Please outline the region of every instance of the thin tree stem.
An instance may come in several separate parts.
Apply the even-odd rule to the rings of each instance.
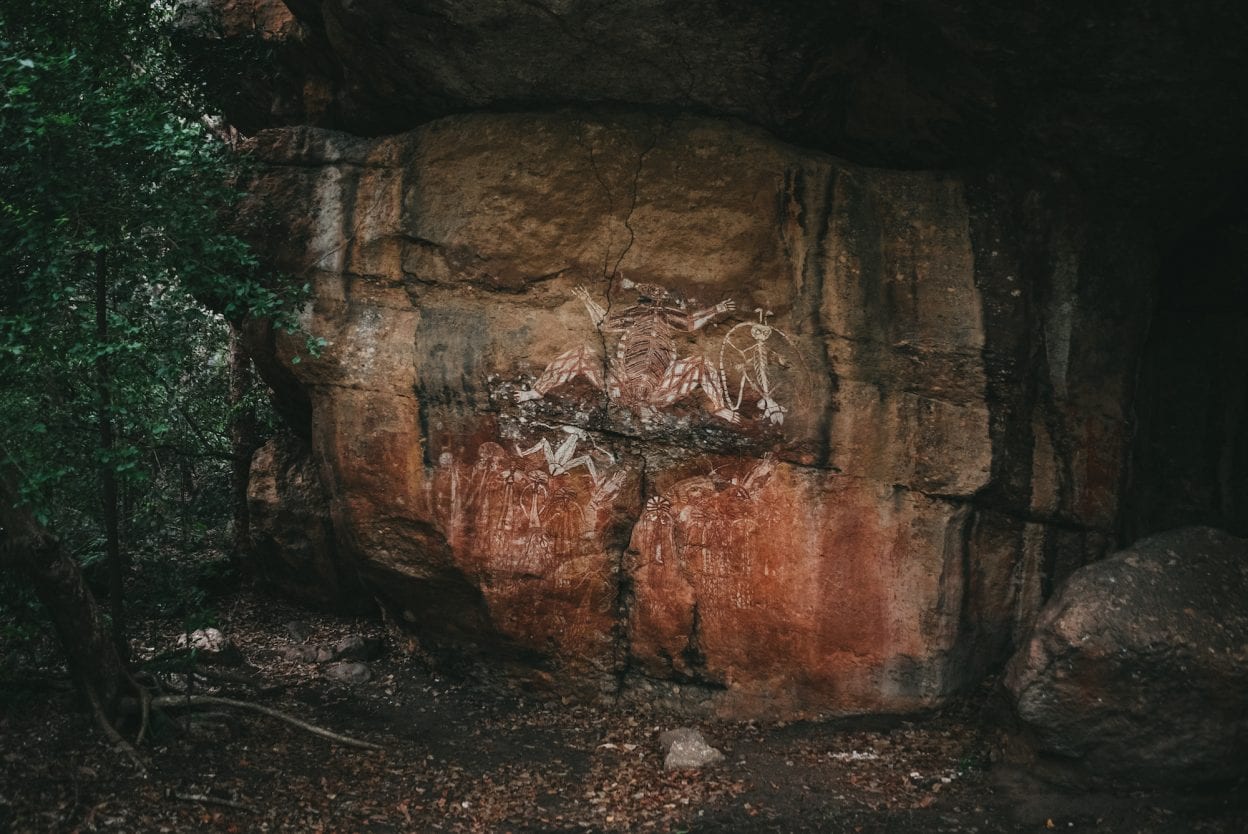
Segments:
[[[123,660],[128,658],[126,631],[124,587],[125,568],[120,542],[120,513],[117,481],[112,459],[115,447],[111,391],[111,370],[106,348],[109,336],[107,303],[108,299],[108,271],[107,250],[102,248],[95,255],[95,307],[97,354],[95,361],[99,440],[102,457],[100,473],[102,512],[105,531],[106,561],[108,576],[113,639]]]

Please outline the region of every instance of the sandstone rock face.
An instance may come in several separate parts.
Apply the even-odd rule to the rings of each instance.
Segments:
[[[1147,294],[1120,295],[1125,276],[1147,274],[1149,264],[1123,256],[1130,230],[1100,228],[1080,213],[1078,194],[1049,171],[1015,177],[1035,186],[1019,191],[991,172],[965,176],[866,169],[779,143],[764,132],[728,121],[569,112],[451,117],[399,136],[371,141],[309,128],[264,132],[253,145],[265,167],[241,216],[265,249],[315,287],[303,322],[329,345],[322,357],[293,362],[302,338],[254,338],[252,351],[308,438],[301,470],[322,483],[335,556],[435,649],[491,654],[561,687],[610,690],[643,675],[705,686],[725,712],[806,714],[933,707],[1002,660],[1056,580],[1106,549],[1118,506],[1126,394]],[[260,455],[253,504],[274,493],[272,454]]]
[[[1039,750],[1078,760],[1090,777],[1169,785],[1235,781],[1248,771],[1245,747],[1248,742],[1248,541],[1208,528],[1188,528],[1153,536],[1073,574],[1040,614],[1034,635],[1010,662],[1006,682],[1021,718],[1034,731]]]
[[[341,604],[359,590],[348,564],[341,561],[335,545],[333,530],[325,516],[327,498],[316,469],[308,457],[306,444],[289,434],[280,434],[253,455],[248,488],[248,510],[251,522],[252,563],[261,578],[301,601],[322,606]]]
[[[1009,4],[963,0],[842,0],[824,3],[735,0],[638,0],[626,3],[561,0],[194,0],[201,40],[207,40],[215,72],[230,79],[229,119],[247,134],[277,125],[307,124],[372,135],[400,132],[451,114],[604,103],[745,119],[793,142],[884,167],[947,167],[978,163],[1023,147],[1068,160],[1087,180],[1129,182],[1130,195],[1111,204],[1119,211],[1146,196],[1160,208],[1158,220],[1173,222],[1177,200],[1207,210],[1195,193],[1244,163],[1245,95],[1240,64],[1248,17],[1225,0],[1144,0],[1124,6],[1068,2]],[[249,39],[262,45],[255,62],[242,60]]]

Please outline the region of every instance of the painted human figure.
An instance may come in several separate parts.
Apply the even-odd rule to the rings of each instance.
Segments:
[[[734,301],[728,300],[695,312],[686,311],[682,303],[663,287],[651,284],[636,284],[637,302],[621,311],[609,313],[591,297],[585,287],[577,287],[574,292],[584,305],[595,327],[604,332],[619,335],[614,358],[609,364],[604,385],[602,360],[591,348],[583,346],[566,352],[551,362],[531,388],[514,394],[517,402],[540,399],[552,390],[581,376],[600,390],[605,390],[612,400],[641,410],[644,416],[671,405],[700,389],[710,402],[712,413],[734,424],[738,419],[724,391],[720,374],[704,357],[677,357],[676,337],[679,332],[697,332],[718,316],[735,309]]]
[[[735,325],[725,334],[720,353],[721,384],[727,391],[731,388],[726,373],[730,367],[739,374],[739,384],[735,402],[730,401],[730,407],[735,411],[740,409],[747,387],[759,394],[756,406],[764,419],[775,425],[782,425],[789,409],[776,400],[779,387],[773,376],[772,366],[785,370],[790,369],[790,363],[783,353],[775,349],[772,337],[777,336],[776,342],[783,341],[792,352],[794,347],[787,334],[765,321],[774,314],[761,308],[754,308],[759,317],[756,323],[748,322]],[[748,341],[743,339],[742,332],[748,332]],[[728,360],[735,355],[735,361]]]
[[[579,466],[584,467],[589,473],[596,486],[599,482],[599,476],[591,453],[576,455],[581,441],[588,440],[593,443],[586,431],[573,426],[560,426],[566,437],[556,446],[552,445],[549,440],[543,438],[530,448],[522,451],[517,445],[515,450],[517,455],[523,458],[540,451],[542,452],[550,475],[555,476],[564,474]],[[610,458],[610,454],[593,444],[596,449]]]

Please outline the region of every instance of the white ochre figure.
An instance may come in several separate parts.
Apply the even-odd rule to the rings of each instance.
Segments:
[[[579,466],[584,467],[589,473],[595,484],[599,483],[600,479],[591,454],[576,455],[580,441],[588,440],[596,450],[605,455],[613,462],[613,456],[593,443],[587,432],[574,426],[561,426],[560,429],[568,435],[556,446],[552,446],[548,439],[544,438],[527,450],[522,450],[517,446],[515,450],[518,457],[526,457],[539,451],[543,453],[549,474],[553,476],[562,475]]]
[[[607,393],[611,400],[639,410],[646,417],[700,390],[709,401],[713,415],[732,423],[738,422],[736,410],[730,406],[723,385],[723,375],[703,357],[677,357],[676,336],[680,332],[690,333],[700,330],[717,317],[736,308],[734,302],[729,299],[695,312],[685,311],[683,302],[666,289],[655,284],[636,284],[637,302],[621,311],[609,313],[591,297],[585,287],[577,287],[574,292],[584,305],[594,326],[605,333],[619,334],[615,354],[603,378],[603,362],[593,349],[584,346],[565,352],[551,362],[530,389],[516,392],[515,401],[520,402],[540,399],[554,389],[579,377]]]
[[[721,346],[720,359],[721,388],[729,390],[728,369],[732,369],[738,376],[736,399],[728,403],[734,411],[739,411],[748,389],[759,396],[755,404],[762,418],[775,425],[783,424],[788,409],[777,401],[776,396],[780,388],[776,373],[790,370],[791,363],[784,353],[788,353],[800,362],[800,355],[787,334],[765,321],[774,314],[761,308],[755,308],[758,318],[758,322],[743,322],[732,327],[725,335]],[[777,342],[787,350],[774,349]]]

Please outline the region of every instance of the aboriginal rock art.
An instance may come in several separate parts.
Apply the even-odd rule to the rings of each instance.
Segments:
[[[580,378],[607,395],[612,402],[637,410],[644,420],[682,400],[695,397],[699,391],[714,416],[735,425],[748,418],[777,426],[783,424],[802,386],[805,362],[789,334],[766,322],[773,312],[756,307],[757,320],[737,323],[722,337],[716,363],[701,355],[679,356],[677,341],[681,334],[695,334],[736,307],[730,298],[703,309],[688,311],[683,298],[660,285],[624,283],[637,293],[635,304],[610,313],[581,286],[573,290],[599,332],[617,337],[613,357],[605,363],[597,348],[585,345],[568,350],[550,362],[530,387],[514,393],[515,402],[539,401],[558,388]]]
[[[695,312],[686,311],[683,301],[665,288],[654,284],[631,284],[638,296],[635,304],[617,312],[609,312],[592,298],[583,286],[573,291],[585,307],[594,326],[602,332],[618,336],[614,356],[607,364],[590,345],[574,348],[554,358],[530,389],[515,392],[516,402],[536,400],[579,377],[606,393],[612,401],[640,411],[644,419],[700,390],[714,415],[734,424],[739,418],[729,405],[721,372],[702,356],[679,357],[676,342],[677,334],[698,332],[717,317],[736,308],[731,299]]]
[[[609,642],[617,596],[615,571],[619,557],[611,530],[618,509],[615,505],[631,473],[612,453],[600,447],[591,434],[574,427],[544,426],[530,422],[520,438],[512,428],[501,433],[508,440],[486,440],[473,448],[442,451],[424,486],[428,517],[448,542],[455,566],[478,582],[493,626],[504,636],[573,662],[601,656]]]
[[[492,440],[479,444],[473,461],[461,460],[444,451],[426,490],[433,518],[456,553],[466,554],[498,573],[558,577],[561,584],[570,585],[580,581],[574,563],[583,556],[601,552],[603,535],[611,515],[611,506],[628,473],[615,465],[615,457],[580,429],[568,426],[556,428],[563,436],[554,442],[545,437],[523,449],[518,443],[509,450]]]
[[[733,478],[718,470],[681,480],[647,501],[633,535],[632,547],[638,555],[640,569],[681,575],[691,582],[694,575],[708,597],[738,609],[753,602],[750,577],[755,571],[770,572],[768,564],[754,564],[755,559],[766,558],[761,542],[781,521],[786,508],[769,506],[762,498],[762,491],[776,470],[776,461],[770,455],[754,463],[749,469]]]
[[[781,425],[790,409],[779,402],[777,397],[786,396],[791,400],[799,395],[798,387],[804,376],[805,362],[789,334],[766,322],[773,312],[755,307],[758,322],[743,322],[731,327],[722,340],[719,358],[719,368],[722,386],[731,393],[735,387],[735,400],[730,400],[730,409],[739,414],[748,391],[759,397],[754,404],[761,418],[774,425]],[[733,387],[731,379],[734,375],[738,383]]]

